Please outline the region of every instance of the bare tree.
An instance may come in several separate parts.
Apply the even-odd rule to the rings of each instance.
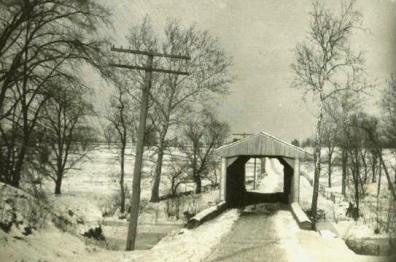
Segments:
[[[341,95],[337,96],[335,105],[331,110],[327,111],[332,114],[333,118],[337,124],[337,130],[339,131],[337,135],[337,143],[340,147],[341,151],[341,164],[342,170],[341,191],[344,196],[346,196],[346,191],[348,184],[348,174],[349,176],[348,167],[349,158],[348,149],[348,132],[350,125],[350,120],[352,119],[352,115],[358,112],[362,111],[360,101],[362,101],[360,94],[353,92],[348,91],[350,90],[346,90],[342,92],[341,91]]]
[[[93,149],[94,135],[93,128],[86,124],[88,117],[93,115],[92,105],[83,98],[83,94],[81,86],[75,87],[66,87],[68,88],[54,86],[52,89],[53,95],[45,105],[40,116],[40,121],[37,133],[40,138],[38,140],[38,160],[36,166],[38,170],[54,181],[55,185],[55,194],[61,194],[62,181],[66,174],[85,158],[88,152]],[[74,92],[70,92],[72,88]]]
[[[170,169],[167,173],[170,181],[170,192],[171,196],[177,196],[177,194],[179,186],[187,182],[188,182],[189,178],[188,173],[188,163],[185,158],[185,157],[180,155],[180,154],[173,152],[169,152],[171,166],[170,164]]]
[[[218,121],[212,113],[206,110],[204,110],[197,118],[187,121],[183,134],[183,139],[181,147],[182,151],[185,153],[188,163],[188,169],[189,173],[196,185],[196,193],[201,193],[202,187],[202,179],[210,176],[209,168],[213,157],[213,151],[223,143],[229,131],[228,124]]]
[[[371,170],[371,174],[372,174],[371,178],[371,182],[374,183],[376,182],[376,176],[378,172],[380,163],[379,163],[378,159],[379,159],[377,152],[374,147],[369,150],[369,162]]]
[[[112,125],[112,129],[116,131],[116,141],[119,142],[120,156],[120,201],[120,212],[123,213],[125,212],[125,187],[124,183],[125,171],[125,152],[128,141],[132,141],[132,138],[134,129],[133,108],[131,104],[131,100],[128,95],[124,87],[117,85],[117,94],[112,97],[110,107],[110,112],[107,117]]]
[[[109,150],[111,147],[112,143],[113,143],[116,141],[113,139],[116,134],[116,131],[115,131],[112,123],[107,123],[102,126],[103,130],[103,135],[108,148]]]
[[[388,145],[392,147],[396,145],[396,77],[393,75],[391,75],[387,82],[387,86],[382,92],[381,106],[382,112],[383,133],[385,138]]]
[[[396,79],[394,75],[391,75],[388,81],[388,86],[383,91],[381,103],[382,112],[383,120],[382,118],[383,133],[384,139],[389,146],[394,147],[396,144],[396,134],[395,130],[396,124]],[[393,197],[396,198],[396,194],[393,185],[392,186],[390,175],[388,170],[383,159],[382,154],[378,154],[381,165],[382,166],[387,178],[389,188],[392,192]],[[373,133],[371,136],[375,144],[380,145],[380,142],[376,136]]]
[[[213,94],[225,92],[231,80],[229,73],[230,59],[227,57],[216,39],[209,35],[208,31],[200,31],[194,26],[183,28],[177,21],[171,20],[165,27],[164,32],[165,38],[162,47],[164,53],[189,53],[192,59],[184,63],[175,62],[174,60],[165,60],[166,67],[189,72],[190,76],[170,75],[163,75],[160,79],[159,89],[154,89],[151,98],[154,103],[154,108],[156,120],[152,122],[157,124],[155,126],[158,133],[158,153],[150,201],[155,202],[159,202],[159,189],[162,170],[162,165],[168,132],[172,127],[176,126],[183,115],[188,114],[188,107],[194,102],[208,98]]]
[[[78,77],[77,71],[82,61],[87,61],[96,66],[101,54],[100,47],[104,41],[88,37],[95,33],[96,28],[104,22],[104,18],[108,13],[104,8],[92,1],[82,1],[74,0],[66,2],[58,0],[29,0],[23,1],[11,0],[9,1],[0,1],[0,11],[1,15],[0,28],[0,102],[1,166],[1,180],[14,186],[18,187],[21,179],[21,174],[26,157],[32,150],[32,135],[36,129],[37,118],[48,99],[48,89],[56,82],[74,82]]]
[[[328,187],[332,188],[332,173],[333,155],[336,147],[337,139],[337,127],[336,123],[332,117],[327,114],[325,114],[322,129],[322,142],[323,146],[327,149],[327,153],[328,173]],[[325,110],[328,111],[332,109],[330,108]]]
[[[353,193],[353,197],[356,207],[354,215],[356,221],[359,217],[360,203],[366,194],[367,176],[367,172],[366,155],[369,148],[372,148],[372,143],[369,136],[369,133],[373,134],[377,132],[377,119],[369,116],[363,113],[357,113],[352,115],[349,122],[350,124],[346,131],[347,143],[346,148],[349,155]],[[362,168],[364,169],[362,173]]]
[[[295,51],[296,55],[296,61],[292,66],[296,76],[294,82],[294,86],[303,88],[306,95],[311,93],[318,105],[318,110],[315,135],[315,168],[313,192],[311,212],[312,212],[312,225],[316,230],[318,189],[321,166],[322,123],[323,119],[324,105],[328,99],[351,87],[358,88],[363,87],[355,82],[359,80],[360,74],[362,70],[363,59],[360,53],[356,55],[352,52],[349,44],[349,40],[354,28],[358,25],[361,19],[360,13],[356,11],[354,5],[356,1],[346,1],[342,3],[340,11],[336,13],[325,7],[322,1],[318,0],[313,2],[313,8],[307,41],[298,44]],[[354,82],[354,85],[348,85],[347,82]]]

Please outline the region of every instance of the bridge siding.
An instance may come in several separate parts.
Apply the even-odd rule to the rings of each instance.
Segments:
[[[260,133],[235,142],[231,144],[223,146],[217,149],[216,153],[223,157],[242,156],[242,155],[247,156],[257,157],[262,156],[279,156],[283,157],[304,159],[309,157],[308,153],[302,149],[263,132]]]

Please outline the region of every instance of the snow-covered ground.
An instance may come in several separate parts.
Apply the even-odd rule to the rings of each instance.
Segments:
[[[229,233],[233,224],[239,218],[239,212],[235,209],[227,211],[213,220],[208,222],[203,226],[193,229],[183,229],[164,238],[155,246],[149,251],[140,251],[134,252],[131,256],[125,257],[123,261],[127,262],[132,261],[184,261],[193,262],[204,261],[205,257],[208,256],[213,247],[221,241],[222,237]]]
[[[61,196],[54,196],[52,192],[54,186],[52,181],[46,181],[44,187],[54,205],[65,210],[72,210],[82,215],[87,225],[94,226],[104,223],[104,232],[112,242],[112,248],[123,249],[126,236],[126,222],[118,219],[118,211],[114,216],[103,218],[102,214],[114,209],[116,199],[119,194],[119,152],[116,146],[109,148],[105,145],[101,145],[88,154],[88,158],[75,169],[70,171],[63,180]],[[183,212],[188,211],[192,213],[198,212],[219,200],[219,191],[206,192],[200,195],[192,195],[173,200],[167,200],[157,204],[149,203],[152,175],[156,157],[153,149],[146,148],[144,156],[143,175],[141,183],[141,204],[142,208],[139,218],[141,240],[142,244],[138,241],[138,248],[149,248],[167,233],[173,229],[178,228],[185,223]],[[126,165],[125,184],[129,193],[131,192],[133,164],[134,165],[133,147],[129,146],[126,151]],[[163,174],[161,178],[160,195],[165,195],[169,193],[169,179],[167,175],[170,171],[170,157],[167,153],[164,157]],[[167,204],[178,208],[179,219],[166,216]],[[183,190],[192,190],[196,187],[192,185],[185,188],[179,187]],[[172,154],[181,154],[176,149],[172,149]],[[208,181],[203,181],[204,186]]]
[[[326,238],[317,232],[304,230],[300,229],[292,215],[285,205],[275,203],[273,204],[256,204],[245,208],[242,212],[240,217],[235,223],[230,233],[226,235],[220,243],[214,247],[211,253],[204,261],[271,261],[278,262],[301,261],[307,262],[314,261],[326,261],[330,262],[337,261],[341,262],[358,261],[385,261],[389,258],[383,257],[378,257],[360,256],[351,251],[340,238]]]
[[[382,175],[381,186],[382,187],[380,199],[377,203],[377,183],[369,183],[366,187],[367,195],[361,200],[360,207],[360,217],[358,221],[354,221],[351,217],[346,217],[346,211],[350,202],[354,203],[353,196],[349,193],[345,199],[341,192],[341,167],[335,164],[332,170],[332,188],[328,187],[328,173],[327,164],[323,163],[320,179],[320,190],[318,208],[323,210],[326,215],[325,220],[333,224],[337,231],[339,236],[348,243],[356,247],[359,252],[367,252],[371,254],[385,254],[390,252],[391,248],[389,244],[390,232],[385,231],[386,226],[381,226],[379,234],[374,230],[378,227],[377,218],[383,224],[387,224],[388,215],[392,215],[389,211],[389,205],[390,193],[387,186],[387,181],[384,174]],[[312,185],[314,169],[312,162],[303,162],[301,166],[300,189],[300,203],[305,210],[309,210],[312,199]],[[393,158],[389,152],[385,152],[386,163],[390,166],[392,164]],[[346,188],[350,193],[351,188]]]
[[[228,211],[217,218],[193,230],[180,229],[184,221],[182,216],[178,221],[175,217],[170,218],[165,215],[167,201],[158,204],[148,203],[151,184],[150,175],[152,171],[153,163],[149,161],[151,152],[146,152],[145,171],[142,186],[143,211],[139,218],[138,247],[142,249],[148,249],[158,242],[151,250],[139,250],[132,252],[116,251],[124,248],[126,235],[127,222],[115,216],[106,218],[102,217],[104,203],[108,202],[118,191],[118,168],[117,150],[101,147],[91,153],[89,160],[81,164],[78,170],[73,170],[65,180],[63,186],[63,193],[60,197],[49,193],[49,202],[55,213],[70,219],[73,230],[65,232],[51,224],[26,236],[22,234],[22,229],[13,229],[7,234],[0,230],[0,261],[88,261],[202,261],[216,244],[230,231],[233,224],[238,218],[237,210]],[[298,259],[315,261],[321,255],[319,250],[309,254],[302,252],[306,248],[318,248],[315,243],[321,235],[311,232],[301,232],[281,210],[277,219],[277,229],[280,233],[282,242],[291,261]],[[283,166],[275,159],[267,159],[265,176],[258,176],[256,191],[268,193],[283,191]],[[182,201],[181,210],[187,210],[194,208],[198,211],[216,202],[220,196],[216,190],[197,196],[193,195]],[[365,225],[349,220],[335,224],[339,234],[344,239],[366,236],[373,231]],[[300,198],[302,207],[307,210],[310,206],[312,195],[312,187],[309,181],[314,169],[308,165],[303,165],[302,170],[306,174],[300,178]],[[336,222],[337,218],[344,216],[347,205],[335,204],[324,196],[319,195],[319,209],[323,210],[327,220]],[[109,250],[87,243],[80,235],[96,225],[101,225],[105,235],[110,242]],[[127,185],[131,185],[131,169],[133,165],[133,156],[130,151],[127,157]],[[335,168],[332,191],[336,192],[340,181],[337,168]],[[325,245],[335,248],[344,242],[339,239]],[[162,195],[167,193],[166,178],[161,188]],[[53,186],[49,181],[44,186],[50,192]],[[324,187],[328,181],[323,175],[320,182]],[[247,174],[253,170],[253,166],[250,162],[247,167]]]
[[[276,159],[268,159],[267,158],[266,163],[265,171],[267,175],[263,177],[263,178],[258,185],[257,191],[263,193],[268,193],[283,192],[283,165]]]
[[[348,201],[343,199],[341,192],[341,171],[339,166],[333,165],[332,188],[328,188],[327,166],[323,163],[320,181],[321,188],[318,200],[318,208],[320,213],[319,227],[323,235],[327,237],[333,237],[336,235],[345,240],[350,245],[354,247],[356,251],[368,254],[386,254],[390,252],[389,237],[389,233],[382,231],[376,234],[374,231],[377,218],[375,214],[376,200],[376,192],[377,184],[372,185],[368,184],[368,192],[370,187],[376,187],[362,200],[361,209],[362,217],[356,222],[351,218],[346,216],[346,211],[349,205]],[[283,166],[275,159],[266,159],[266,174],[262,179],[257,181],[256,192],[270,193],[283,191]],[[305,211],[311,210],[311,204],[313,191],[312,184],[314,171],[312,162],[302,162],[300,181],[300,204]],[[383,174],[382,183],[383,191],[387,192],[387,183]],[[385,215],[389,214],[387,205],[382,207]],[[386,220],[387,216],[382,218]]]
[[[45,229],[23,238],[19,232],[13,232],[7,234],[0,230],[0,243],[2,247],[0,250],[0,261],[86,261],[104,261],[108,262],[135,261],[202,261],[209,253],[212,247],[220,242],[223,236],[229,232],[233,224],[239,215],[238,211],[234,209],[226,212],[215,219],[205,224],[205,226],[190,230],[186,229],[177,230],[160,241],[155,247],[150,250],[139,250],[131,252],[106,250],[92,245],[87,245],[79,238],[51,226]]]
[[[317,261],[327,261],[331,262],[336,261],[384,261],[388,261],[389,257],[379,257],[361,256],[356,254],[346,246],[345,242],[339,238],[325,238],[316,232],[303,230],[300,229],[288,211],[281,210],[276,214],[277,216],[275,225],[283,246],[288,257],[287,261],[302,261],[306,262]]]
[[[119,173],[118,150],[114,148],[109,149],[104,145],[90,152],[88,159],[80,164],[77,169],[71,171],[64,180],[62,187],[62,195],[56,196],[52,193],[54,184],[50,181],[46,181],[42,186],[47,193],[49,208],[58,216],[70,221],[61,229],[55,226],[50,219],[45,227],[34,231],[28,236],[23,235],[23,228],[17,230],[11,229],[10,233],[5,233],[0,229],[0,243],[2,247],[0,251],[0,261],[74,261],[120,261],[125,257],[130,257],[129,261],[134,261],[134,256],[138,255],[140,251],[131,252],[113,251],[104,249],[105,245],[111,250],[123,250],[125,246],[128,221],[117,218],[118,213],[110,217],[103,217],[103,213],[109,204],[113,204],[114,198],[118,193],[119,182],[118,173]],[[196,195],[185,196],[178,199],[163,201],[159,203],[148,203],[151,189],[151,176],[153,169],[153,152],[148,149],[145,153],[145,160],[142,184],[142,208],[139,218],[139,226],[137,240],[137,249],[149,249],[169,233],[178,232],[185,222],[183,211],[197,212],[217,202],[219,198],[219,191],[211,191]],[[88,230],[100,225],[108,243],[98,246],[93,243],[87,244],[82,234]],[[226,231],[228,221],[236,220],[237,212],[233,211],[213,227],[208,232],[218,232],[207,238],[208,246],[220,236],[222,228]],[[160,246],[173,241],[186,243],[193,238],[198,238],[198,234],[205,234],[205,229],[201,228],[195,234],[188,230],[181,233],[173,233],[172,239],[168,238]],[[127,152],[126,167],[126,184],[129,188],[132,183],[133,154],[130,147]],[[178,205],[179,218],[166,216],[168,205]],[[167,178],[164,174],[160,189],[162,195],[169,193]],[[168,172],[169,159],[165,155],[164,173]],[[202,252],[195,250],[196,255]],[[157,255],[164,251],[157,251]],[[224,221],[225,227],[221,226]]]

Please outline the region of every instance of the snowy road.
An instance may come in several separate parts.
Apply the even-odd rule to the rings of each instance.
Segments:
[[[230,233],[223,239],[219,245],[215,247],[211,255],[207,259],[207,261],[288,261],[286,252],[282,246],[282,240],[280,236],[276,231],[275,221],[274,220],[275,216],[251,213],[245,213],[245,211],[235,223]]]
[[[260,205],[260,207],[252,212],[246,209],[235,223],[231,231],[223,240],[219,245],[214,248],[212,254],[204,261],[289,261],[288,256],[285,250],[284,245],[283,236],[277,231],[277,223],[279,223],[278,209],[285,209],[288,207],[275,204],[276,205],[266,205],[271,209],[265,208],[265,205]],[[266,193],[283,192],[283,167],[277,159],[267,159],[266,170],[266,175],[258,184],[256,192]],[[285,210],[281,212],[289,212]]]
[[[321,237],[318,233],[311,231],[300,230],[292,216],[291,211],[286,210],[286,206],[278,205],[272,205],[270,209],[265,207],[265,205],[258,205],[256,210],[245,210],[234,224],[230,232],[213,248],[211,253],[204,261],[274,261],[278,262],[287,261],[302,261],[306,262],[317,261],[323,262],[328,261],[346,262],[353,261],[388,261],[385,258],[362,256],[357,255],[347,248],[345,244],[341,239],[337,238],[326,239]]]

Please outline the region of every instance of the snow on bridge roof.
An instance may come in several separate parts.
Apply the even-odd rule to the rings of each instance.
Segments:
[[[296,158],[303,159],[310,158],[312,154],[310,154],[301,148],[293,145],[262,131],[262,132],[242,139],[227,145],[222,146],[215,150],[217,154],[223,157],[244,156],[255,156],[259,157],[268,156],[277,156],[291,158]]]

